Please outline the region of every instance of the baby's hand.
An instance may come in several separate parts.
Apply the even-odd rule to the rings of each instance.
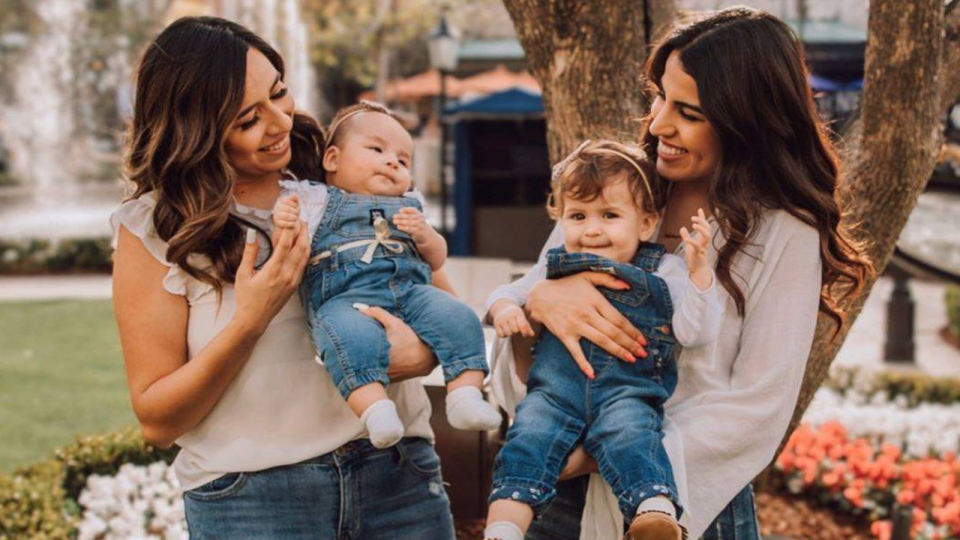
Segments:
[[[276,228],[295,228],[300,218],[300,210],[299,197],[295,194],[280,198],[276,203],[273,212],[273,220]]]
[[[415,243],[419,245],[428,242],[432,237],[433,229],[427,222],[424,214],[415,208],[409,207],[405,207],[400,209],[398,213],[394,215],[393,220],[399,230],[411,235]]]
[[[511,301],[502,300],[499,302],[508,302],[506,305],[498,306],[493,320],[493,324],[497,332],[498,336],[505,338],[513,335],[520,334],[527,337],[533,337],[535,333],[530,324],[522,308]]]
[[[712,273],[709,265],[708,256],[709,244],[713,235],[713,228],[702,209],[698,209],[698,214],[691,218],[692,222],[693,234],[685,227],[681,227],[680,234],[685,246],[684,253],[690,276],[701,290],[708,289],[712,281]]]

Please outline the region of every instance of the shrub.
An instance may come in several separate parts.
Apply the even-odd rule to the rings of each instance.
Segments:
[[[144,442],[138,431],[132,428],[113,434],[80,438],[70,446],[57,450],[50,460],[19,469],[11,475],[0,474],[0,540],[30,538],[38,540],[72,538],[75,532],[80,510],[76,500],[91,474],[114,475],[124,463],[144,465],[159,461],[172,462],[176,450],[160,450]]]
[[[955,285],[951,285],[946,288],[945,295],[945,303],[948,320],[948,327],[949,331],[955,340],[960,341],[960,287]]]
[[[92,272],[110,272],[112,265],[112,250],[108,237],[99,239],[67,239],[56,241],[34,239],[18,241],[0,240],[0,274],[28,274],[51,273]]]
[[[896,372],[876,372],[854,367],[852,368],[834,368],[824,385],[842,394],[852,391],[860,392],[869,398],[879,393],[885,393],[892,401],[902,395],[911,407],[923,403],[951,404],[960,402],[960,379],[932,376],[920,373]]]

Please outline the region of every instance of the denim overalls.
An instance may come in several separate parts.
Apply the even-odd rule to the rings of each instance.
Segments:
[[[430,285],[432,276],[431,269],[420,257],[410,236],[390,226],[394,215],[403,207],[421,208],[419,202],[414,198],[350,194],[330,186],[327,207],[311,243],[311,260],[300,288],[301,298],[305,307],[313,341],[338,390],[345,399],[358,387],[375,382],[388,385],[389,343],[383,328],[377,321],[360,313],[352,304],[359,303],[380,307],[400,318],[432,349],[443,369],[444,378],[448,382],[466,370],[488,371],[481,323],[472,309],[449,294]]]
[[[600,473],[611,487],[627,520],[631,520],[643,500],[660,494],[669,498],[681,509],[670,464],[662,442],[663,405],[677,385],[676,344],[671,327],[673,308],[666,283],[654,274],[665,250],[661,244],[641,244],[633,264],[619,263],[587,253],[567,253],[563,247],[550,250],[547,256],[548,278],[553,279],[585,271],[612,273],[632,285],[629,291],[601,290],[608,300],[648,338],[648,358],[638,358],[635,364],[625,363],[584,338],[579,342],[595,373],[595,380],[587,379],[561,341],[551,333],[545,331],[534,350],[534,362],[529,375],[527,396],[520,402],[515,420],[508,432],[506,444],[497,457],[491,502],[500,499],[512,499],[530,505],[539,518],[556,494],[555,486],[560,472],[572,450],[579,444],[597,461]]]

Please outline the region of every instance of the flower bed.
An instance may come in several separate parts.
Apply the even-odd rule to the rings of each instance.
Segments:
[[[804,424],[794,432],[775,465],[790,492],[805,494],[850,514],[863,516],[872,521],[872,532],[881,539],[889,539],[892,531],[889,514],[895,503],[914,505],[914,519],[911,537],[921,540],[943,540],[960,537],[960,461],[956,457],[960,443],[960,404],[949,400],[957,389],[957,381],[924,377],[882,374],[853,370],[839,370],[818,393],[804,417]]]
[[[93,475],[89,477],[86,489],[80,494],[78,501],[83,510],[82,518],[78,526],[77,540],[124,540],[129,538],[167,540],[187,540],[188,536],[186,528],[183,500],[173,469],[161,460],[145,467],[129,464],[122,465],[115,476]]]
[[[91,477],[116,474],[124,464],[147,465],[159,462],[170,463],[175,455],[175,450],[160,450],[145,443],[136,430],[129,430],[104,436],[82,438],[71,446],[57,451],[53,459],[19,469],[12,475],[0,474],[0,540],[30,538],[34,540],[73,538],[79,534],[82,511],[79,500]]]

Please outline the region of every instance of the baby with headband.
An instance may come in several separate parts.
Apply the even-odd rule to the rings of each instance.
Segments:
[[[630,353],[618,359],[584,338],[580,343],[586,360],[579,366],[562,341],[545,330],[531,352],[535,358],[528,376],[526,397],[520,402],[505,445],[497,456],[485,539],[521,540],[534,517],[541,515],[556,494],[555,484],[571,452],[580,444],[596,460],[600,473],[611,487],[629,524],[629,536],[635,540],[678,540],[686,535],[677,520],[682,511],[672,470],[662,443],[663,406],[677,385],[676,346],[693,347],[709,344],[718,336],[722,312],[715,290],[713,270],[706,257],[713,229],[701,209],[692,219],[692,231],[681,229],[684,257],[665,253],[663,245],[647,243],[657,229],[664,195],[656,179],[654,167],[639,147],[610,141],[585,142],[555,168],[548,209],[563,231],[564,246],[548,251],[544,278],[554,279],[582,272],[608,272],[626,283],[621,290],[603,289],[602,294],[646,337],[646,357],[638,360]],[[517,299],[503,297],[491,306],[489,314],[500,336],[532,337],[535,333]]]
[[[413,142],[409,134],[391,111],[376,103],[364,102],[339,111],[329,126],[322,162],[326,183],[281,180],[284,190],[273,211],[276,236],[283,227],[295,227],[299,219],[306,219],[311,237],[311,257],[300,290],[314,344],[341,395],[366,428],[373,446],[387,448],[401,439],[405,427],[387,393],[389,346],[383,326],[357,310],[375,305],[401,318],[432,349],[442,367],[448,391],[446,406],[448,422],[458,429],[493,430],[502,422],[499,412],[484,400],[480,388],[488,370],[481,322],[471,308],[431,284],[433,271],[441,269],[447,257],[447,241],[425,221],[420,200],[410,192]]]

